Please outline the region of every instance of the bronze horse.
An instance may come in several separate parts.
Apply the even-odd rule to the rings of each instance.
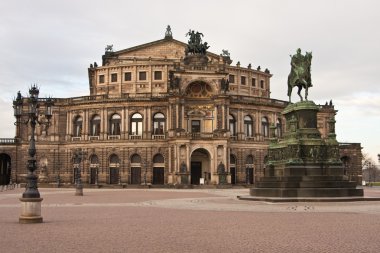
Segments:
[[[310,52],[306,52],[305,56],[300,54],[301,50],[299,48],[296,55],[292,56],[291,65],[292,66],[291,71],[288,77],[288,90],[289,102],[291,102],[291,95],[293,87],[297,86],[298,90],[297,94],[298,94],[303,102],[303,96],[302,98],[301,91],[303,87],[305,90],[305,99],[307,102],[308,92],[308,87],[312,87],[310,69],[311,71],[311,67],[312,53]]]

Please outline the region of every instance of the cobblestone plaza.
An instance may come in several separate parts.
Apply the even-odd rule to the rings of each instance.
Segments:
[[[378,234],[380,230],[380,206],[378,201],[313,203],[302,202],[298,203],[269,203],[237,200],[236,195],[248,195],[248,189],[200,189],[182,190],[160,189],[85,189],[83,197],[74,196],[75,189],[55,189],[43,188],[39,190],[43,198],[42,213],[45,223],[30,225],[23,225],[18,223],[20,204],[18,199],[24,189],[17,189],[0,192],[0,219],[2,234],[0,238],[1,252],[143,252],[305,252],[378,252],[380,245]],[[365,197],[380,197],[380,188],[365,188]],[[35,242],[33,246],[29,244],[31,240]]]

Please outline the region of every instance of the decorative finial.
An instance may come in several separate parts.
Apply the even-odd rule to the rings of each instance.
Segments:
[[[173,37],[172,38],[172,33],[170,25],[168,25],[166,29],[165,35],[165,39],[172,39]]]

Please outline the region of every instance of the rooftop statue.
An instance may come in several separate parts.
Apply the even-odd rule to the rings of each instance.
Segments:
[[[221,55],[225,57],[230,57],[230,54],[228,50],[226,50],[222,49],[222,54]]]
[[[113,45],[107,45],[105,49],[105,52],[113,52]]]
[[[304,87],[305,91],[305,99],[307,102],[308,92],[308,87],[312,87],[311,78],[311,68],[312,52],[306,52],[304,56],[301,53],[300,47],[295,55],[290,55],[291,59],[291,71],[288,77],[288,90],[289,102],[291,102],[291,95],[293,87],[297,86],[298,90],[297,94],[298,94],[303,102],[303,98],[300,92]]]
[[[193,32],[195,31],[190,29],[186,36],[189,36],[188,45],[188,46],[185,52],[187,54],[186,55],[190,53],[191,54],[197,54],[206,55],[206,51],[209,47],[207,42],[202,43],[202,40],[203,34],[197,31],[198,32]]]
[[[170,25],[168,25],[166,29],[165,36],[165,38],[172,38],[172,33]]]

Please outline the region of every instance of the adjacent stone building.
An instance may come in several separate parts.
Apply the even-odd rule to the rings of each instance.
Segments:
[[[151,184],[155,185],[208,184],[230,183],[235,184],[252,184],[263,176],[268,145],[269,127],[276,126],[276,134],[280,139],[285,127],[285,120],[281,113],[289,102],[270,98],[270,73],[268,69],[242,67],[239,62],[233,66],[227,51],[220,55],[205,51],[207,47],[199,54],[192,52],[188,44],[174,39],[168,29],[163,39],[119,51],[113,51],[112,46],[107,46],[101,65],[91,64],[88,70],[89,82],[89,96],[54,99],[53,114],[50,126],[42,125],[37,127],[37,173],[41,182],[70,184],[74,182],[74,174],[80,169],[83,183],[105,185],[111,184],[132,185]],[[25,181],[30,126],[20,123],[16,128],[16,137],[12,139],[0,139],[0,184]],[[341,144],[341,155],[346,168],[346,174],[354,180],[361,182],[361,144]],[[328,132],[328,122],[336,113],[333,105],[322,105],[318,114],[318,128],[324,138]],[[84,155],[80,162],[72,158],[79,149]],[[28,111],[27,98],[23,98],[23,111]]]

